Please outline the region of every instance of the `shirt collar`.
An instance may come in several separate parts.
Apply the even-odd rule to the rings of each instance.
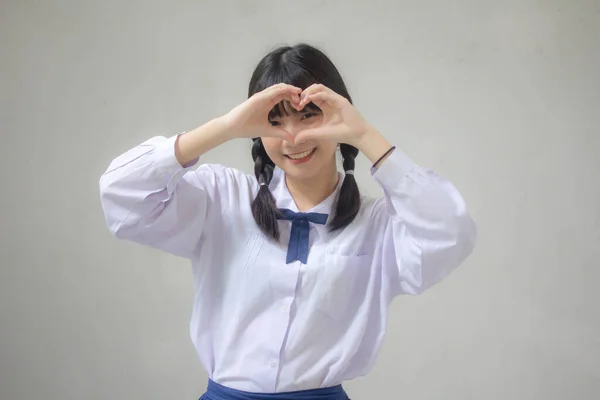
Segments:
[[[278,208],[286,208],[296,212],[300,212],[287,187],[285,180],[285,173],[280,167],[275,167],[272,180],[269,185],[270,190],[276,200],[276,204]],[[328,214],[330,215],[328,221],[331,221],[333,211],[332,207],[336,199],[343,182],[344,176],[338,171],[338,181],[335,190],[324,200],[322,202],[306,212],[314,212]]]

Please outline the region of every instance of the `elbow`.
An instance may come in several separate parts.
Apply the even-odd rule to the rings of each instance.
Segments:
[[[477,225],[464,206],[461,210],[442,220],[437,229],[429,235],[430,240],[425,240],[425,243],[429,243],[432,248],[428,251],[437,258],[438,263],[443,263],[443,259],[449,260],[447,261],[452,270],[462,264],[470,255],[474,250],[477,243],[478,233]]]
[[[140,230],[133,221],[129,221],[128,214],[123,217],[105,209],[105,222],[109,232],[113,237],[120,240],[137,241],[139,240]]]
[[[118,217],[112,212],[110,208],[103,204],[103,208],[105,223],[108,230],[110,234],[114,237],[118,239],[129,239],[128,228],[127,230],[123,219]]]
[[[100,201],[104,212],[106,215],[107,208],[107,204],[109,204],[111,198],[114,191],[113,183],[108,174],[104,173],[100,178],[98,183],[99,189]]]
[[[431,247],[423,256],[423,262],[428,264],[440,265],[441,275],[436,281],[441,279],[457,268],[462,265],[473,252],[477,244],[478,232],[476,223],[467,213],[457,217],[451,225],[454,229],[448,229],[448,237],[437,242],[432,242]],[[431,261],[426,262],[428,257]]]
[[[122,200],[119,202],[119,196],[116,195],[114,186],[110,180],[104,174],[100,179],[99,184],[100,204],[108,230],[113,237],[120,239],[129,239],[129,234],[125,222],[130,214],[126,207],[124,207]]]
[[[455,219],[452,224],[455,228],[439,231],[437,237],[430,237],[421,241],[413,241],[409,251],[404,252],[400,270],[400,293],[414,295],[420,295],[439,283],[465,262],[474,250],[477,242],[478,233],[476,224],[472,218],[466,214]]]
[[[475,222],[469,214],[465,214],[458,225],[459,227],[456,236],[456,244],[455,244],[458,260],[458,264],[460,264],[468,258],[474,250],[476,246],[478,237],[478,229]]]
[[[111,219],[110,216],[105,216],[106,221],[106,225],[110,234],[114,237],[118,239],[127,239],[128,237],[127,232],[126,234],[126,229],[124,229],[122,222],[114,219]]]

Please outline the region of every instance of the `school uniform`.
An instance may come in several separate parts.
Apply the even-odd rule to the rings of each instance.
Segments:
[[[275,394],[313,394],[321,399],[345,399],[341,382],[366,374],[372,367],[385,335],[389,303],[394,297],[403,294],[419,294],[444,278],[470,254],[475,244],[477,231],[460,194],[450,182],[414,163],[397,148],[372,174],[383,190],[384,196],[378,199],[364,198],[359,214],[349,227],[330,233],[322,217],[328,218],[344,177],[342,173],[335,191],[320,204],[305,213],[300,214],[285,184],[285,173],[277,167],[269,187],[280,209],[285,210],[287,218],[278,221],[281,237],[278,243],[266,237],[254,222],[250,206],[260,187],[255,177],[220,165],[179,165],[174,153],[175,136],[152,138],[115,159],[100,180],[101,201],[109,230],[118,237],[160,249],[191,260],[195,292],[190,328],[191,338],[210,380],[206,399],[234,398],[245,399],[252,393]],[[263,397],[275,400],[289,397]]]

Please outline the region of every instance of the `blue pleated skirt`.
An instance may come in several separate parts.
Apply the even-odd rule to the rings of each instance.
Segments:
[[[305,400],[349,400],[348,396],[341,385],[331,387],[280,393],[253,393],[232,389],[219,384],[209,379],[207,391],[199,400],[294,400],[298,399]]]

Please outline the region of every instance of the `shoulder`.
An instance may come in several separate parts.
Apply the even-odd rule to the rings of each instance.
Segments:
[[[378,196],[380,197],[365,195],[361,195],[361,206],[358,217],[359,216],[362,223],[374,223],[379,224],[389,217],[389,214],[386,210],[387,206],[386,204],[386,200],[384,196]]]
[[[360,213],[366,215],[372,214],[375,210],[380,208],[382,204],[383,197],[376,197],[368,195],[361,194],[361,202]]]

